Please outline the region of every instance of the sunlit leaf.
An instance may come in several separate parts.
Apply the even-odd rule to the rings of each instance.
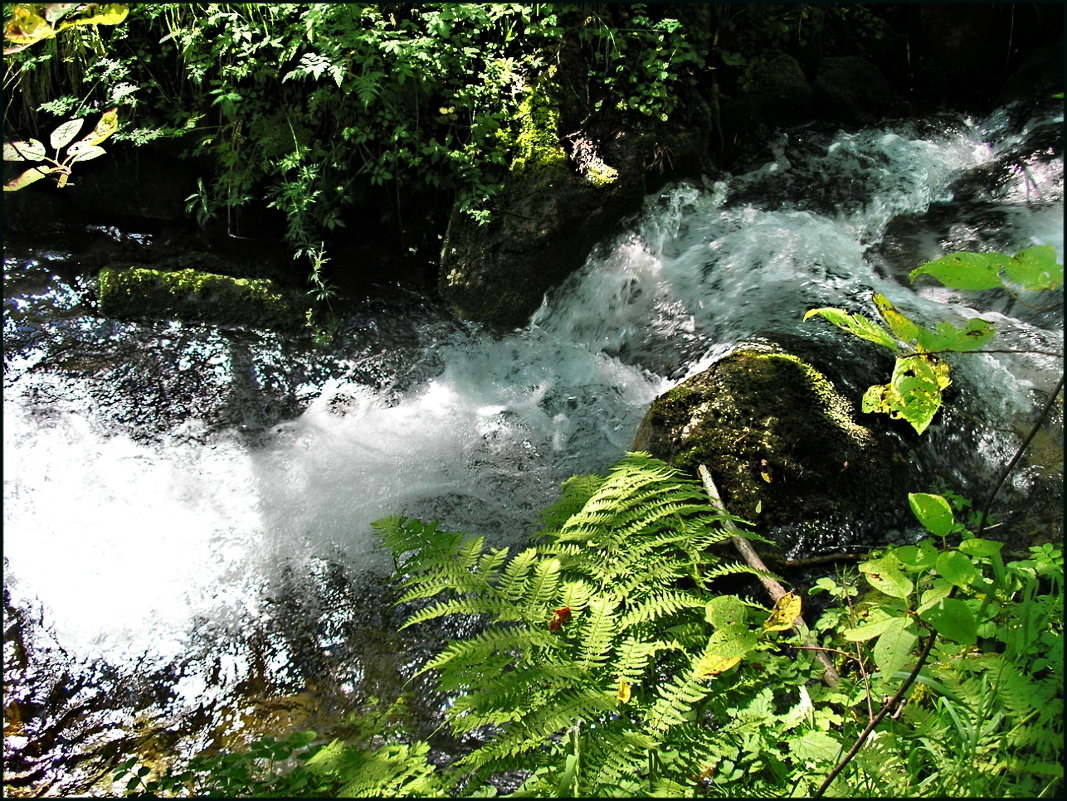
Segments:
[[[67,150],[67,155],[73,157],[73,161],[80,162],[91,160],[107,153],[103,148],[89,143],[85,139],[71,145]]]
[[[54,23],[66,14],[79,6],[79,3],[50,3],[45,6],[43,16],[50,23]]]
[[[939,554],[935,567],[944,579],[958,586],[966,586],[973,582],[978,575],[978,570],[970,559],[964,554],[954,551],[947,551]]]
[[[60,22],[59,30],[78,25],[117,25],[124,21],[128,14],[128,6],[124,4],[90,4],[86,7],[89,14]]]
[[[905,419],[920,434],[927,428],[941,405],[941,391],[951,383],[947,363],[922,355],[896,359],[892,379],[889,384],[871,386],[862,397],[861,408],[864,413],[877,412],[885,413],[896,419]]]
[[[913,621],[906,617],[902,616],[893,619],[882,634],[878,638],[872,650],[872,654],[876,664],[883,677],[892,677],[894,673],[904,668],[911,660],[911,652],[918,640],[917,629]]]
[[[1055,290],[1063,285],[1064,266],[1056,261],[1055,249],[1050,245],[1045,245],[1024,249],[1005,262],[1004,269],[1007,280],[1028,290]]]
[[[1001,288],[1002,284],[999,273],[1005,259],[1002,254],[960,252],[947,255],[918,267],[909,274],[913,282],[919,275],[930,275],[948,287],[963,290],[980,290]]]
[[[747,617],[747,609],[737,597],[729,595],[721,595],[713,598],[705,607],[705,620],[717,629],[743,625]]]
[[[763,626],[766,631],[783,631],[791,628],[801,612],[802,603],[800,596],[793,593],[787,593],[776,602],[776,604]]]
[[[890,616],[879,619],[873,622],[866,623],[843,631],[843,636],[850,641],[863,641],[871,639],[880,635],[889,628],[890,624],[899,618]]]
[[[12,16],[5,27],[4,38],[16,44],[26,46],[56,35],[56,30],[47,21],[36,13],[31,7],[24,5],[16,5],[12,12]]]
[[[16,191],[41,179],[56,169],[54,168],[36,166],[30,168],[4,184],[4,191]]]
[[[914,589],[914,583],[901,572],[899,562],[894,558],[885,557],[863,563],[858,567],[869,583],[878,590],[890,596],[905,599]]]
[[[804,321],[817,315],[856,336],[883,346],[896,352],[898,348],[897,342],[888,331],[863,315],[852,314],[836,308],[825,307],[810,310],[803,316]]]
[[[112,107],[103,113],[96,125],[91,133],[84,137],[84,141],[92,145],[98,145],[118,130],[118,114],[117,107]]]
[[[802,737],[793,738],[789,742],[789,749],[792,756],[796,759],[816,762],[831,763],[838,758],[842,750],[841,742],[825,732],[816,730],[808,732]]]
[[[705,653],[698,661],[693,669],[693,678],[697,679],[701,679],[713,676],[721,673],[733,667],[741,661],[742,656],[723,656],[711,653]]]
[[[36,138],[24,141],[5,142],[3,146],[3,161],[39,161],[45,159],[47,154],[45,145]]]
[[[58,151],[73,141],[75,137],[81,129],[84,123],[84,118],[77,118],[66,122],[57,127],[50,135],[50,143],[53,148]]]
[[[917,343],[923,329],[902,313],[883,295],[875,292],[873,299],[875,305],[892,334],[902,341],[909,343]]]
[[[620,680],[616,694],[616,697],[620,704],[625,704],[629,702],[631,698],[631,685],[624,680]]]
[[[948,502],[940,495],[924,493],[909,493],[908,498],[911,510],[922,525],[935,536],[943,537],[950,533],[955,523],[954,514]]]
[[[991,323],[979,318],[973,318],[968,320],[961,329],[947,322],[940,322],[935,332],[924,330],[920,333],[919,343],[924,350],[932,352],[949,351],[967,352],[975,350],[986,344],[996,333]]]
[[[959,550],[964,553],[976,556],[985,557],[990,557],[999,553],[1002,548],[1004,543],[982,538],[972,538],[961,541],[959,546]]]

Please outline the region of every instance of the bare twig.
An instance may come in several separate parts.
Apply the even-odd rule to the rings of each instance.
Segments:
[[[749,566],[765,574],[769,572],[766,565],[731,520],[725,519],[724,525],[731,534],[731,541]],[[706,466],[702,464],[698,468],[698,472],[713,506],[718,508],[725,509],[720,495]],[[815,650],[815,658],[824,666],[823,681],[831,687],[836,687],[840,678],[832,663],[824,651]],[[774,602],[779,601],[786,594],[786,590],[778,581],[765,575],[759,575],[758,578]],[[798,616],[793,625],[804,638],[804,646],[814,646],[809,630],[802,617]]]

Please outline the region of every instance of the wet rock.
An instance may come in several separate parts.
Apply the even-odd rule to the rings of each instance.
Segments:
[[[192,269],[169,271],[133,267],[129,268],[105,268],[100,272],[98,293],[99,307],[102,314],[123,319],[172,319],[226,325],[239,325],[286,330],[298,329],[303,321],[303,311],[298,295],[280,289],[268,279],[240,279]]]
[[[708,467],[730,512],[755,522],[757,531],[772,538],[784,549],[842,546],[869,533],[862,530],[898,514],[905,491],[898,466],[903,458],[874,430],[855,421],[852,406],[824,375],[795,355],[745,348],[734,352],[655,400],[641,424],[633,445],[694,474],[701,462]]]
[[[847,124],[866,125],[875,122],[885,114],[892,100],[892,92],[888,82],[877,66],[864,58],[856,56],[824,57],[819,63],[813,87],[816,108],[823,118]]]

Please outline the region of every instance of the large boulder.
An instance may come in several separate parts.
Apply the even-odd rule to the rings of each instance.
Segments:
[[[851,404],[822,373],[801,359],[787,353],[739,349],[655,400],[641,424],[633,446],[694,474],[701,463],[707,465],[729,511],[754,523],[757,531],[775,540],[784,549],[831,550],[859,540],[870,541],[872,530],[900,519],[906,493],[897,449],[869,427],[856,422]]]

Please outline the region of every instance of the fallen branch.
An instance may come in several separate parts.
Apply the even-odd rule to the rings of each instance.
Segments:
[[[836,687],[840,678],[838,673],[824,651],[816,650],[808,628],[802,617],[798,616],[793,625],[804,639],[804,646],[813,650],[815,657],[824,667],[823,680],[829,687]],[[733,522],[727,519],[723,522],[730,534],[734,545],[749,566],[765,574],[769,572],[767,566]],[[713,507],[725,509],[720,495],[706,466],[702,464],[697,469]],[[777,580],[761,574],[758,577],[775,604],[786,594],[785,588]]]

